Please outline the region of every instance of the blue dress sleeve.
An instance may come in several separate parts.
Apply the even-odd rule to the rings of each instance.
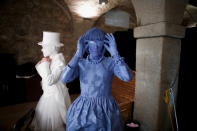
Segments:
[[[133,74],[131,70],[128,66],[124,61],[124,58],[122,57],[118,57],[116,58],[112,58],[113,62],[113,66],[114,64],[113,68],[114,74],[120,79],[126,82],[130,81],[131,79],[132,81],[133,75]]]
[[[68,64],[64,69],[61,75],[61,80],[63,83],[67,83],[72,81],[79,76],[79,66],[78,65],[74,67],[70,67]]]

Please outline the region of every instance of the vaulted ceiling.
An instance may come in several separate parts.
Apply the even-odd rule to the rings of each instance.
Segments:
[[[76,20],[80,20],[81,18],[86,19],[96,19],[105,13],[114,8],[120,8],[120,9],[125,11],[129,13],[133,16],[135,16],[135,14],[133,6],[131,2],[131,0],[111,0],[106,4],[105,5],[99,4],[99,0],[64,0],[72,15],[72,18]]]
[[[67,7],[69,9],[70,15],[74,21],[79,21],[84,19],[89,19],[94,21],[97,20],[100,17],[109,11],[115,8],[117,8],[123,10],[129,13],[132,17],[131,17],[132,20],[131,21],[135,23],[137,22],[137,17],[136,17],[135,10],[132,3],[132,0],[108,0],[108,3],[104,5],[101,4],[99,4],[99,0],[62,0],[63,1],[66,3]],[[184,14],[183,22],[182,23],[184,26],[187,26],[187,25],[190,26],[197,23],[197,0],[190,0],[188,1],[188,6],[186,6],[186,9]],[[54,1],[57,1],[57,0],[54,0]],[[58,0],[58,1],[61,1],[61,0]]]

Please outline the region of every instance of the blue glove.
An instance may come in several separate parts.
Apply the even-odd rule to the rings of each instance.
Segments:
[[[105,43],[108,43],[106,44],[104,44],[104,46],[110,54],[112,56],[118,56],[119,54],[117,48],[116,42],[114,37],[112,33],[108,34],[105,35],[105,36],[107,40],[104,40]]]
[[[84,36],[81,36],[78,41],[77,48],[77,50],[74,56],[71,60],[68,65],[69,67],[73,68],[77,65],[80,58],[82,58],[87,48],[87,47],[83,41],[84,41],[83,38],[84,40]]]
[[[77,44],[77,48],[76,55],[81,58],[82,58],[85,52],[87,47],[83,41],[84,41],[83,38],[84,40],[84,35],[82,35],[79,39]]]

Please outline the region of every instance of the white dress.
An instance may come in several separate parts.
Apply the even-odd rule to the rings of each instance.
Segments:
[[[51,62],[46,61],[40,64],[38,63],[36,66],[37,71],[41,77],[42,79],[42,86],[43,94],[40,99],[37,105],[35,112],[35,116],[33,120],[32,125],[33,126],[35,130],[48,131],[65,131],[65,122],[67,109],[68,109],[71,103],[70,97],[66,86],[60,81],[60,77],[63,69],[65,66],[65,61],[63,55],[60,53],[51,57]]]

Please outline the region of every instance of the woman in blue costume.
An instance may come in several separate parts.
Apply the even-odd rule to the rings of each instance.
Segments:
[[[66,117],[66,127],[67,131],[122,131],[122,124],[121,117],[118,105],[112,96],[111,90],[112,80],[114,75],[124,81],[130,81],[132,78],[132,73],[124,61],[125,60],[121,57],[119,55],[114,37],[112,34],[105,34],[105,32],[98,28],[90,28],[78,41],[77,51],[74,56],[66,67],[65,67],[61,77],[62,82],[66,83],[72,81],[79,76],[80,82],[81,93],[79,97],[72,103],[68,110]],[[111,57],[104,57],[105,49],[110,53]],[[85,50],[88,54],[87,58],[83,58]]]

